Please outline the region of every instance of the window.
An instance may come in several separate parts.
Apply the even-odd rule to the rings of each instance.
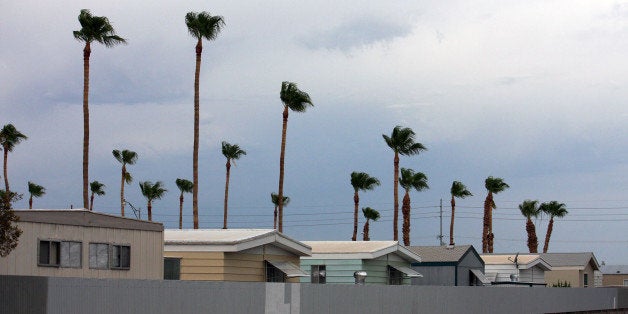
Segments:
[[[311,283],[325,284],[326,282],[326,266],[324,265],[311,265]]]
[[[93,269],[107,269],[109,266],[109,245],[102,243],[89,243],[89,267]]]
[[[60,263],[60,243],[62,242],[57,241],[43,240],[39,240],[39,246],[38,250],[39,254],[38,261],[38,265],[43,266],[51,266],[58,267]]]
[[[130,246],[126,245],[112,245],[112,263],[111,268],[120,269],[130,269]]]
[[[265,264],[266,282],[286,282],[286,276],[284,272],[283,272],[279,269],[266,261],[263,263]]]
[[[623,282],[623,286],[628,286],[628,279],[624,279]]]
[[[60,266],[70,268],[82,268],[82,242],[64,241],[60,243]]]
[[[588,274],[584,274],[583,279],[583,285],[584,287],[588,287]]]
[[[402,285],[403,283],[404,273],[390,266],[388,266],[388,284],[391,285]]]
[[[180,278],[180,258],[164,258],[164,279],[167,280],[179,280]]]

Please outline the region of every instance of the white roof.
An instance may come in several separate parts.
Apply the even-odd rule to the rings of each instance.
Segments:
[[[550,270],[553,268],[546,261],[537,254],[480,254],[486,265],[514,265],[516,258],[519,269],[528,269],[532,267],[537,266],[545,270]]]
[[[312,255],[306,259],[374,259],[388,254],[393,253],[410,262],[420,262],[421,259],[419,255],[409,250],[403,246],[399,245],[398,241],[304,241],[303,243],[312,248]]]
[[[274,229],[166,229],[164,232],[164,243],[166,251],[194,251],[217,252],[237,252],[256,247],[268,244],[272,244],[300,256],[311,255],[311,248],[303,243],[292,239]]]

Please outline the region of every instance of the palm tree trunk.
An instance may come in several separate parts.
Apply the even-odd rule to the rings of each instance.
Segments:
[[[29,199],[29,209],[32,209],[33,198],[32,194]]]
[[[281,147],[280,156],[280,171],[279,175],[278,198],[278,231],[283,233],[283,192],[284,170],[284,162],[285,152],[286,138],[288,118],[289,114],[288,107],[284,106],[283,116],[282,135]]]
[[[452,210],[450,226],[450,241],[449,245],[451,246],[455,245],[454,240],[454,226],[455,208],[455,199],[453,195],[452,194],[451,202],[451,206]]]
[[[225,186],[224,207],[223,228],[223,229],[227,229],[227,225],[228,207],[228,192],[229,186],[230,170],[231,166],[230,163],[230,159],[227,159],[226,168],[226,181]]]
[[[89,210],[91,211],[93,210],[94,194],[93,192],[90,197],[90,205]]]
[[[527,243],[529,250],[530,253],[537,253],[538,251],[538,240],[536,235],[535,226],[530,217],[527,217],[526,226],[526,230],[528,235],[528,239]]]
[[[194,128],[193,151],[193,205],[193,225],[194,229],[199,229],[198,204],[198,166],[199,144],[199,83],[201,62],[202,44],[202,38],[199,38],[196,46],[196,62],[194,88]]]
[[[369,220],[368,218],[364,226],[363,231],[363,241],[370,241],[369,232]]]
[[[152,221],[152,205],[151,201],[148,201],[147,205],[148,219],[150,221]]]
[[[553,229],[553,222],[554,224],[553,216],[550,216],[550,220],[549,221],[547,230],[544,244],[543,253],[547,253],[550,239]]]
[[[179,217],[179,229],[182,229],[183,222],[182,221],[183,204],[184,198],[183,193],[182,191],[179,200],[180,200]]]
[[[358,219],[359,199],[359,195],[357,190],[355,190],[354,195],[354,225],[353,230],[352,241],[356,241],[357,239],[358,223]]]
[[[395,151],[394,160],[394,202],[393,225],[393,240],[398,242],[398,214],[399,210],[398,201],[398,191],[399,169],[399,158],[398,153],[399,152]]]
[[[91,51],[90,43],[91,42],[87,41],[84,48],[84,80],[83,103],[84,125],[83,152],[83,208],[88,208],[88,193],[89,177],[88,173],[89,159],[89,109],[88,105],[89,85],[89,62]]]
[[[126,169],[124,162],[122,167],[121,174],[121,190],[120,194],[121,208],[121,216],[124,217],[125,215],[125,208],[124,189],[125,185]]]
[[[487,237],[487,245],[488,253],[493,253],[493,246],[494,234],[492,230],[492,212],[493,208],[492,205],[489,209],[488,214],[489,227]]]
[[[490,226],[489,219],[490,211],[492,208],[492,192],[489,191],[484,203],[483,229],[482,238],[482,252],[484,253],[488,253],[488,244],[489,224]]]
[[[277,229],[277,222],[278,208],[276,205],[274,208],[274,218],[273,229]]]
[[[7,194],[8,196],[10,192],[10,191],[7,172],[8,174],[7,168],[8,154],[8,150],[6,146],[4,146],[3,149],[3,158],[4,156],[3,163],[3,167],[5,186],[5,190]]]
[[[404,244],[406,246],[410,246],[410,218],[411,206],[410,202],[409,191],[406,190],[406,192],[403,199],[402,209],[403,221],[402,231]]]

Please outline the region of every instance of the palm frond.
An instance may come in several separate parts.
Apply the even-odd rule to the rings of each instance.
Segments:
[[[536,217],[538,216],[540,212],[537,200],[526,200],[518,206],[523,216],[527,218]]]
[[[177,178],[175,182],[181,193],[191,193],[193,189],[194,185],[194,183],[193,182],[186,179]]]
[[[94,181],[90,183],[90,189],[93,194],[101,196],[106,194],[104,190],[105,184],[101,183],[98,181]]]
[[[115,30],[107,17],[101,16],[93,16],[89,10],[84,9],[80,11],[78,18],[81,28],[79,31],[73,31],[74,38],[80,41],[87,42],[95,41],[103,44],[107,47],[112,47],[119,44],[125,44],[127,40],[115,34]]]
[[[502,178],[495,178],[491,176],[489,176],[485,181],[485,186],[488,191],[493,193],[496,194],[503,191],[508,188],[510,188],[508,184],[504,182]]]
[[[401,171],[401,177],[398,183],[407,191],[414,189],[418,191],[421,191],[429,188],[427,181],[427,177],[424,173],[420,172],[415,172],[414,170],[405,168],[401,168],[400,173]]]
[[[185,17],[185,22],[189,32],[191,36],[195,37],[196,39],[200,39],[204,38],[210,41],[215,39],[225,25],[224,20],[222,16],[213,16],[207,12],[202,12],[198,13],[194,12],[188,12]]]
[[[33,197],[40,197],[46,194],[46,189],[42,186],[37,184],[30,181],[28,183],[28,188],[29,194]]]
[[[363,172],[351,172],[351,184],[356,192],[360,190],[366,191],[367,190],[373,190],[375,187],[380,185],[380,181],[376,178],[372,177],[368,174]]]
[[[473,194],[469,191],[468,191],[466,186],[461,182],[457,181],[453,181],[450,191],[453,197],[460,198],[464,198],[469,196],[473,196]]]
[[[284,105],[293,111],[300,112],[304,112],[308,106],[313,106],[312,100],[309,95],[305,92],[298,89],[297,84],[292,82],[284,81],[281,88],[280,94],[280,98]]]
[[[10,152],[14,149],[15,146],[24,140],[29,138],[16,129],[14,125],[8,124],[3,126],[3,127],[0,131],[0,143],[2,147],[5,151]]]
[[[563,217],[568,214],[568,211],[565,204],[564,203],[560,203],[557,201],[553,201],[549,202],[543,203],[539,206],[540,211],[541,211],[550,216],[557,217]]]
[[[393,130],[390,136],[383,134],[382,135],[387,145],[394,151],[402,155],[416,155],[422,151],[426,151],[427,149],[424,145],[415,141],[415,133],[412,129],[403,127],[398,125]]]
[[[154,184],[150,181],[139,182],[140,189],[144,197],[149,201],[161,199],[167,191],[163,186],[163,183],[160,181],[155,182]]]
[[[271,193],[271,202],[276,206],[280,205],[279,204],[279,198],[278,194],[275,193]],[[290,198],[287,196],[283,196],[283,206],[287,206],[290,202]]]
[[[236,160],[240,158],[241,156],[246,155],[246,151],[242,150],[237,144],[231,144],[223,140],[222,145],[222,152],[223,156],[229,159]]]
[[[365,218],[371,220],[376,221],[381,217],[379,212],[376,210],[372,208],[368,207],[363,207],[362,210],[363,214]]]
[[[128,172],[125,172],[125,175],[124,180],[126,184],[128,184],[132,183],[133,179],[133,178],[130,172],[126,171]]]

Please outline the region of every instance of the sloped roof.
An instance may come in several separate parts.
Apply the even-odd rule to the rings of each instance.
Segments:
[[[472,249],[472,245],[457,245],[455,246],[411,246],[407,247],[407,248],[420,256],[422,262],[456,262],[461,261],[462,257],[466,255],[468,251]]]
[[[120,229],[135,230],[156,231],[160,232],[164,230],[163,225],[157,222],[153,222],[95,212],[84,209],[64,209],[60,210],[38,209],[36,210],[14,210],[15,214],[20,217],[20,222],[42,223],[51,224],[90,227],[98,227]]]
[[[217,252],[236,252],[268,244],[273,244],[281,248],[300,256],[311,255],[311,248],[303,243],[292,239],[274,229],[185,229],[181,230],[177,229],[166,229],[164,232],[164,242],[166,251],[194,251]]]
[[[615,274],[615,275],[619,274],[623,274],[624,275],[628,274],[628,265],[604,265],[600,267],[601,272],[606,275],[606,274],[611,275]]]
[[[540,253],[541,257],[549,263],[553,267],[575,267],[584,269],[590,262],[594,270],[599,270],[599,265],[593,253],[591,252],[581,252],[579,253]]]
[[[329,259],[374,259],[388,254],[393,253],[410,262],[421,262],[420,256],[404,247],[399,245],[398,241],[303,241],[312,248],[312,259],[326,258]]]
[[[518,254],[484,254],[480,255],[484,261],[486,265],[514,265],[516,258],[519,269],[528,269],[535,266],[538,266],[546,270],[551,270],[552,266],[546,261],[538,254]]]

